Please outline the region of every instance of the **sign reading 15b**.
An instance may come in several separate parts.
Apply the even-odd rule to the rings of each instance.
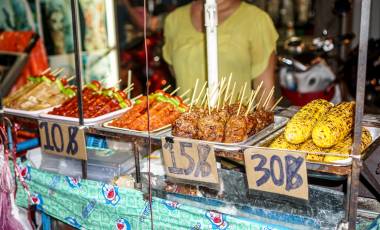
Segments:
[[[245,150],[244,154],[247,177],[249,188],[262,191],[276,193],[303,199],[308,200],[308,190],[307,171],[304,153],[284,150],[270,149],[265,149],[253,147]]]
[[[39,129],[41,145],[44,153],[59,155],[83,160],[87,160],[86,145],[85,139],[84,130],[74,125],[64,124],[53,122],[39,121]]]
[[[163,137],[162,142],[163,156],[166,174],[170,177],[174,178],[200,182],[213,183],[215,184],[219,182],[215,157],[214,150],[212,146],[191,140],[179,138],[167,138]]]

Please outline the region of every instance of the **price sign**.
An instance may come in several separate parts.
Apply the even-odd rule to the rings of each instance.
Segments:
[[[280,194],[303,199],[308,200],[308,190],[307,171],[305,158],[305,154],[292,151],[255,148],[253,147],[245,150],[244,154],[246,171],[249,188],[262,191]]]
[[[216,184],[219,182],[216,163],[215,155],[213,146],[212,146],[195,141],[191,141],[187,139],[177,138],[167,138],[163,137],[162,142],[163,156],[166,173],[169,176],[174,178]]]
[[[41,145],[43,152],[82,160],[87,160],[86,144],[84,130],[77,126],[66,124],[57,123],[55,122],[39,121],[39,129]]]

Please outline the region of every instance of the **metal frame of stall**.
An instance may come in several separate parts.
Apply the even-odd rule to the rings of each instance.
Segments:
[[[360,26],[359,49],[356,98],[355,116],[354,133],[354,139],[352,155],[352,165],[344,167],[330,166],[319,164],[313,164],[310,169],[315,171],[328,173],[338,175],[347,175],[346,211],[345,218],[342,223],[342,227],[354,230],[357,216],[357,205],[359,189],[359,178],[363,162],[361,158],[360,149],[361,135],[364,111],[365,82],[366,78],[367,55],[370,20],[370,12],[371,0],[361,0],[361,17]],[[78,0],[71,0],[73,29],[75,60],[76,81],[77,89],[77,96],[79,108],[79,125],[86,128],[86,133],[114,137],[124,140],[132,141],[134,143],[136,172],[136,188],[141,189],[140,166],[140,162],[138,148],[139,141],[143,140],[146,143],[152,144],[146,141],[150,138],[150,135],[140,134],[128,132],[111,130],[100,126],[91,127],[84,127],[84,124],[82,98],[82,94],[81,90],[82,86],[81,38],[80,31]],[[87,178],[87,162],[83,160],[82,168],[83,178]],[[160,138],[154,138],[152,143],[160,143]],[[0,110],[0,115],[4,115],[3,110]]]

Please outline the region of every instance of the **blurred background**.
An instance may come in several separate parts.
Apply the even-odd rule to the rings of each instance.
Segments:
[[[360,1],[356,0],[250,0],[249,3],[254,4],[268,12],[274,22],[280,37],[277,48],[278,59],[276,71],[277,87],[277,97],[281,94],[286,98],[281,105],[303,105],[313,99],[322,97],[336,102],[354,98],[357,68],[358,41],[360,18]],[[175,79],[162,58],[163,26],[166,15],[177,7],[187,4],[190,0],[163,0],[147,1],[146,10],[141,0],[80,0],[80,25],[82,37],[84,81],[107,79],[106,84],[113,86],[121,79],[120,88],[124,88],[127,84],[128,70],[132,70],[132,80],[136,87],[131,96],[137,95],[146,90],[144,41],[143,36],[143,19],[144,9],[149,14],[148,27],[148,37],[149,67],[148,71],[150,90],[155,90],[170,84],[175,85]],[[10,86],[13,90],[23,84],[27,75],[36,74],[48,66],[65,68],[66,73],[74,74],[73,41],[70,1],[64,0],[1,0],[0,5],[0,52],[7,57],[0,64],[0,77],[6,75],[7,66],[13,59],[6,56],[8,52],[19,52],[28,53],[28,57],[15,83]],[[372,1],[372,7],[366,88],[366,110],[372,113],[380,113],[380,21],[380,1]]]

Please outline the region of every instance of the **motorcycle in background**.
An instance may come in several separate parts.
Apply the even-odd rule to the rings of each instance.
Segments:
[[[333,71],[331,67],[333,64],[331,60],[337,58],[336,46],[349,43],[352,39],[354,35],[348,35],[334,39],[328,36],[325,30],[323,36],[319,37],[313,39],[312,44],[307,46],[301,38],[297,37],[291,37],[284,43],[284,55],[279,56],[280,69],[279,70],[279,80],[282,94],[294,105],[302,106],[315,99],[320,98],[325,99],[334,103],[339,103],[342,99],[342,95],[339,83],[339,79]]]

